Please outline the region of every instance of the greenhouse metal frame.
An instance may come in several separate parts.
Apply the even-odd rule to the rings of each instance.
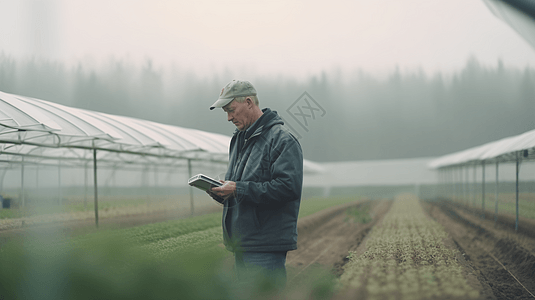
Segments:
[[[468,189],[463,178],[463,168],[466,173],[464,177],[468,181],[470,167],[474,169],[474,182],[476,182],[476,168],[481,165],[482,171],[482,206],[483,218],[485,211],[485,169],[486,165],[494,164],[496,169],[495,186],[495,222],[497,219],[498,209],[499,163],[515,163],[516,170],[515,189],[515,202],[516,210],[515,231],[518,231],[519,219],[519,172],[522,161],[535,160],[535,130],[531,130],[520,135],[509,137],[472,148],[446,155],[433,160],[428,164],[428,168],[439,170],[439,180],[445,189],[448,185],[455,195],[469,193]]]
[[[0,92],[0,162],[5,165],[4,173],[0,178],[1,187],[6,170],[15,166],[21,166],[21,190],[24,190],[24,165],[58,166],[58,172],[61,167],[87,167],[92,163],[93,171],[95,214],[95,223],[98,228],[98,187],[97,180],[98,168],[144,168],[152,166],[164,169],[170,169],[187,166],[189,178],[192,176],[192,162],[221,164],[228,165],[229,136],[192,129],[158,123],[145,120],[70,107],[39,99]],[[304,159],[304,173],[322,172],[323,168],[318,164]],[[194,211],[193,191],[190,186],[191,213]],[[24,206],[24,192],[21,201]]]
[[[176,166],[178,162],[186,162],[191,177],[191,161],[200,161],[227,164],[230,137],[223,135],[157,123],[139,119],[102,113],[70,107],[38,99],[0,92],[0,161],[10,167],[17,164],[21,166],[21,190],[24,190],[24,165],[35,164],[61,167],[64,162],[71,166],[87,166],[91,162],[93,166],[95,214],[95,223],[98,228],[98,201],[97,166],[115,168],[127,165],[159,165],[166,168]],[[193,196],[190,188],[191,209],[193,213]],[[24,206],[24,192],[20,203]]]

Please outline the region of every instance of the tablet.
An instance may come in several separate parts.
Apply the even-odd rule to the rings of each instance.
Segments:
[[[220,182],[207,176],[202,174],[199,174],[192,177],[188,180],[188,184],[204,191],[206,191],[212,187],[214,186],[217,187],[224,185]]]

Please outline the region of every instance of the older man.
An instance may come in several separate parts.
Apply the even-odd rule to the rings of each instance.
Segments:
[[[286,282],[286,272],[285,265],[287,251],[297,249],[297,221],[301,198],[303,175],[303,159],[301,146],[295,137],[290,133],[277,113],[267,108],[260,110],[256,90],[249,81],[233,80],[222,89],[218,99],[209,109],[222,108],[227,114],[227,120],[233,123],[237,128],[231,140],[229,155],[229,164],[223,187],[212,188],[208,193],[215,199],[224,203],[222,220],[224,243],[227,249],[234,252],[237,275],[238,279],[246,279],[250,270],[260,270],[263,275]]]

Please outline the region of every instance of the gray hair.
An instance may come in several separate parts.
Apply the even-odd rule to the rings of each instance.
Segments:
[[[244,102],[247,97],[248,99],[248,97],[252,99],[254,104],[257,106],[259,106],[259,101],[257,96],[256,95],[253,95],[249,96],[235,97],[233,100],[239,103],[243,103]]]

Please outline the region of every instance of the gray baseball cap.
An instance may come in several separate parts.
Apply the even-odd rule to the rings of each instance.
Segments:
[[[252,84],[249,81],[233,80],[229,83],[222,89],[218,99],[210,108],[211,111],[215,108],[219,108],[223,107],[232,101],[236,97],[248,96],[257,95],[256,91]]]

